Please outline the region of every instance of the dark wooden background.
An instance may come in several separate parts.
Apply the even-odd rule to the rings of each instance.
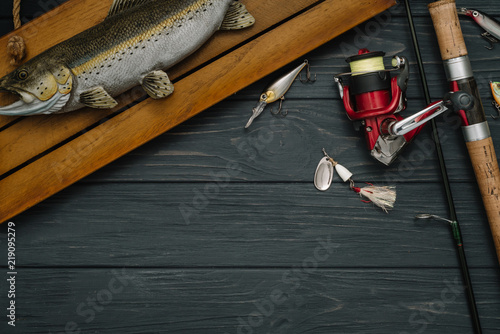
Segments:
[[[418,212],[449,216],[429,128],[425,129],[394,165],[388,168],[371,159],[363,139],[346,118],[332,75],[348,70],[344,59],[362,47],[408,57],[411,65],[408,115],[425,106],[403,5],[397,6],[307,55],[318,80],[314,84],[294,83],[283,104],[289,115],[284,119],[273,118],[267,109],[246,132],[243,128],[261,91],[274,75],[255,84],[13,219],[16,225],[17,280],[16,285],[17,327],[6,326],[7,286],[5,278],[0,284],[2,332],[23,333],[270,333],[472,333],[466,298],[461,287],[461,274],[450,229],[445,223],[414,220]],[[500,333],[500,274],[489,230],[460,130],[452,116],[438,119],[447,165],[484,333]],[[398,196],[395,209],[388,214],[364,202],[337,178],[327,193],[315,190],[312,180],[322,147],[353,172],[356,181],[397,185]],[[487,43],[478,37],[481,29],[467,18],[461,21],[473,67],[487,113],[494,113],[488,81],[500,80],[500,44],[491,52],[482,47]],[[444,96],[447,86],[426,2],[411,2],[433,100]],[[60,3],[64,0],[22,0],[22,16],[25,22]],[[459,0],[457,5],[477,8],[499,18],[500,8],[497,1]],[[11,0],[0,2],[0,32],[12,31]],[[1,267],[7,273],[7,224],[0,226]],[[495,145],[500,150],[500,121],[489,121]]]

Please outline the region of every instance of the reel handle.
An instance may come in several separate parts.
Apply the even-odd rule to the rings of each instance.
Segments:
[[[427,5],[432,19],[438,42],[440,49],[442,60],[447,60],[468,55],[457,12],[455,0],[441,0]]]

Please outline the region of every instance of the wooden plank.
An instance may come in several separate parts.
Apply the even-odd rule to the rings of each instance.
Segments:
[[[0,133],[0,156],[10,156],[0,167],[0,175],[40,154],[54,146],[136,100],[145,97],[145,93],[139,86],[117,97],[119,105],[111,110],[98,110],[87,108],[67,114],[58,115],[26,117]],[[259,18],[255,25],[249,29],[238,31],[224,31],[218,33],[199,50],[179,64],[169,70],[169,77],[173,80],[184,74],[237,45],[318,1],[319,0],[307,0],[295,1],[291,4],[284,6],[285,0],[264,3],[252,2],[246,7],[254,16]],[[50,12],[45,20],[57,22],[65,18],[66,11],[60,9],[60,14]],[[45,44],[31,46],[32,56],[44,50]],[[4,124],[15,117],[2,116],[0,120],[0,127]],[[28,29],[32,25],[37,26],[35,20],[21,29]],[[44,41],[52,37],[52,35],[43,35],[39,38]],[[0,74],[7,65],[0,63]],[[0,39],[0,47],[5,41],[8,35]],[[103,8],[97,8],[93,11],[103,11]],[[7,120],[2,124],[2,119]],[[48,30],[51,27],[43,27]],[[67,38],[65,34],[63,40]]]
[[[434,221],[418,221],[413,218],[417,213],[430,213],[447,217],[445,199],[440,195],[441,185],[436,183],[422,184],[402,183],[397,185],[398,197],[394,210],[387,214],[369,204],[365,203],[344,184],[334,183],[328,192],[318,192],[311,183],[234,183],[218,171],[211,182],[79,184],[69,188],[15,218],[22,240],[17,249],[23,256],[22,264],[32,266],[66,266],[70,257],[74,266],[141,266],[154,267],[166,265],[189,268],[202,266],[222,267],[292,266],[298,258],[304,258],[313,252],[318,238],[329,238],[338,245],[336,257],[324,262],[324,266],[357,268],[390,267],[458,267],[458,262],[451,231],[447,225]],[[471,184],[455,184],[456,203],[464,237],[470,267],[495,267],[495,257],[491,238],[475,185]],[[425,199],[419,193],[430,194]],[[1,250],[7,257],[7,248]]]
[[[249,269],[213,269],[109,268],[94,269],[58,268],[37,269],[23,268],[18,270],[19,279],[16,283],[16,329],[23,333],[64,333],[71,332],[120,333],[141,333],[174,332],[194,334],[247,333],[359,333],[374,334],[423,332],[441,334],[470,333],[472,329],[467,309],[467,303],[459,282],[459,271],[454,269],[392,269],[352,270],[303,268],[299,259],[295,268]],[[497,333],[500,329],[500,297],[495,270],[481,268],[473,278],[477,280],[476,296],[480,302],[478,306],[484,333]],[[7,280],[1,280],[0,289],[8,291]]]
[[[295,59],[316,48],[363,21],[373,16],[394,4],[393,0],[367,1],[353,1],[347,5],[331,0],[321,3],[303,14],[287,22],[220,59],[199,70],[176,84],[177,92],[164,101],[156,101],[146,100],[91,130],[69,143],[45,156],[4,179],[0,183],[2,189],[16,190],[14,193],[3,192],[0,199],[4,205],[1,212],[0,221],[4,221],[28,208],[128,152],[223,99]],[[305,31],[300,27],[305,26],[309,28]],[[131,134],[123,138],[124,133]],[[353,16],[353,11],[359,15]]]

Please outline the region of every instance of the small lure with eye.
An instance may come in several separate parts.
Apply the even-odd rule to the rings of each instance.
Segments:
[[[486,46],[484,47],[492,51],[493,47],[493,43],[498,43],[500,40],[500,22],[485,13],[475,9],[459,8],[457,11],[458,14],[470,17],[482,28],[486,31],[480,35],[484,38],[490,43],[490,46]]]
[[[490,86],[494,100],[492,103],[492,105],[496,108],[498,116],[491,115],[492,119],[496,119],[500,117],[500,82],[490,82]]]
[[[260,100],[258,104],[252,111],[252,115],[246,124],[245,128],[247,128],[251,125],[255,118],[259,116],[263,111],[267,105],[276,101],[280,99],[280,106],[278,110],[278,115],[282,108],[282,102],[286,93],[290,88],[296,78],[303,69],[307,66],[307,79],[301,82],[315,81],[310,79],[309,64],[307,58],[301,65],[296,68],[267,87],[261,95]]]

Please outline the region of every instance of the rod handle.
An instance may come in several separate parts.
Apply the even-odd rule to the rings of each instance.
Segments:
[[[463,56],[468,55],[459,20],[456,8],[455,0],[442,0],[428,4],[428,8],[431,16],[436,33],[441,54],[442,60],[447,60]]]
[[[479,187],[483,202],[487,215],[495,247],[498,260],[500,265],[500,176],[500,171],[491,136],[488,138],[476,141],[467,142],[466,144]]]

